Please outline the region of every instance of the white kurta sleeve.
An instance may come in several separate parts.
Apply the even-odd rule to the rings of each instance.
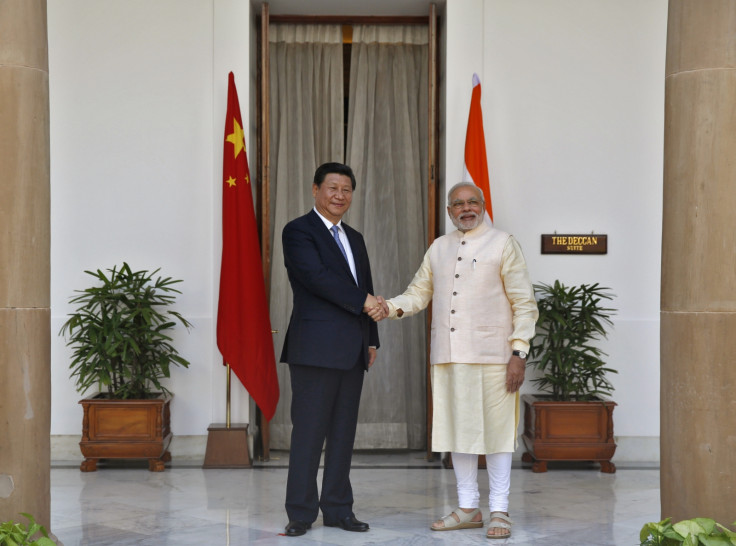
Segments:
[[[512,349],[528,352],[529,348],[529,342],[535,334],[535,326],[538,316],[538,310],[532,284],[530,280],[524,257],[519,244],[513,237],[509,237],[503,251],[501,269],[501,276],[506,294],[512,309],[512,315],[513,331],[509,339],[512,345]]]
[[[431,300],[433,295],[433,278],[430,261],[431,246],[425,254],[423,261],[411,282],[403,294],[387,300],[389,311],[389,318],[395,319],[400,318],[397,314],[398,308],[403,311],[402,317],[414,315],[427,307]]]

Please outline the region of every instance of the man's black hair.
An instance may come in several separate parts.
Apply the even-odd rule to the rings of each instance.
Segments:
[[[329,162],[321,165],[316,169],[314,177],[313,183],[319,187],[328,174],[338,174],[350,177],[353,191],[355,190],[356,182],[354,174],[351,168],[347,165],[335,162]]]

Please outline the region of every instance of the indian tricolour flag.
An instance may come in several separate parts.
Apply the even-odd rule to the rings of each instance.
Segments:
[[[482,190],[484,197],[487,213],[485,217],[488,223],[492,225],[493,219],[492,206],[486,152],[481,104],[481,84],[477,74],[473,74],[473,85],[465,144],[464,163],[464,173],[463,180],[471,181]]]

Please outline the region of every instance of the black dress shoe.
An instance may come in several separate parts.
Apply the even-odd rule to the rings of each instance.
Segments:
[[[348,516],[334,522],[324,522],[324,525],[328,527],[339,527],[346,531],[359,532],[364,532],[369,530],[369,524],[358,520],[353,516]]]
[[[285,529],[286,529],[286,536],[292,537],[301,536],[306,534],[307,530],[311,528],[311,524],[303,521],[297,520],[289,521],[289,522]]]

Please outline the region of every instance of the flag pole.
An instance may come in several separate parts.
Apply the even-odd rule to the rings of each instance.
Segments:
[[[231,365],[225,361],[226,371],[226,423],[212,423],[208,428],[208,434],[206,450],[203,468],[252,468],[248,445],[248,424],[244,423],[231,424]]]
[[[226,364],[227,371],[226,388],[226,428],[229,429],[231,428],[231,368],[229,364]]]

